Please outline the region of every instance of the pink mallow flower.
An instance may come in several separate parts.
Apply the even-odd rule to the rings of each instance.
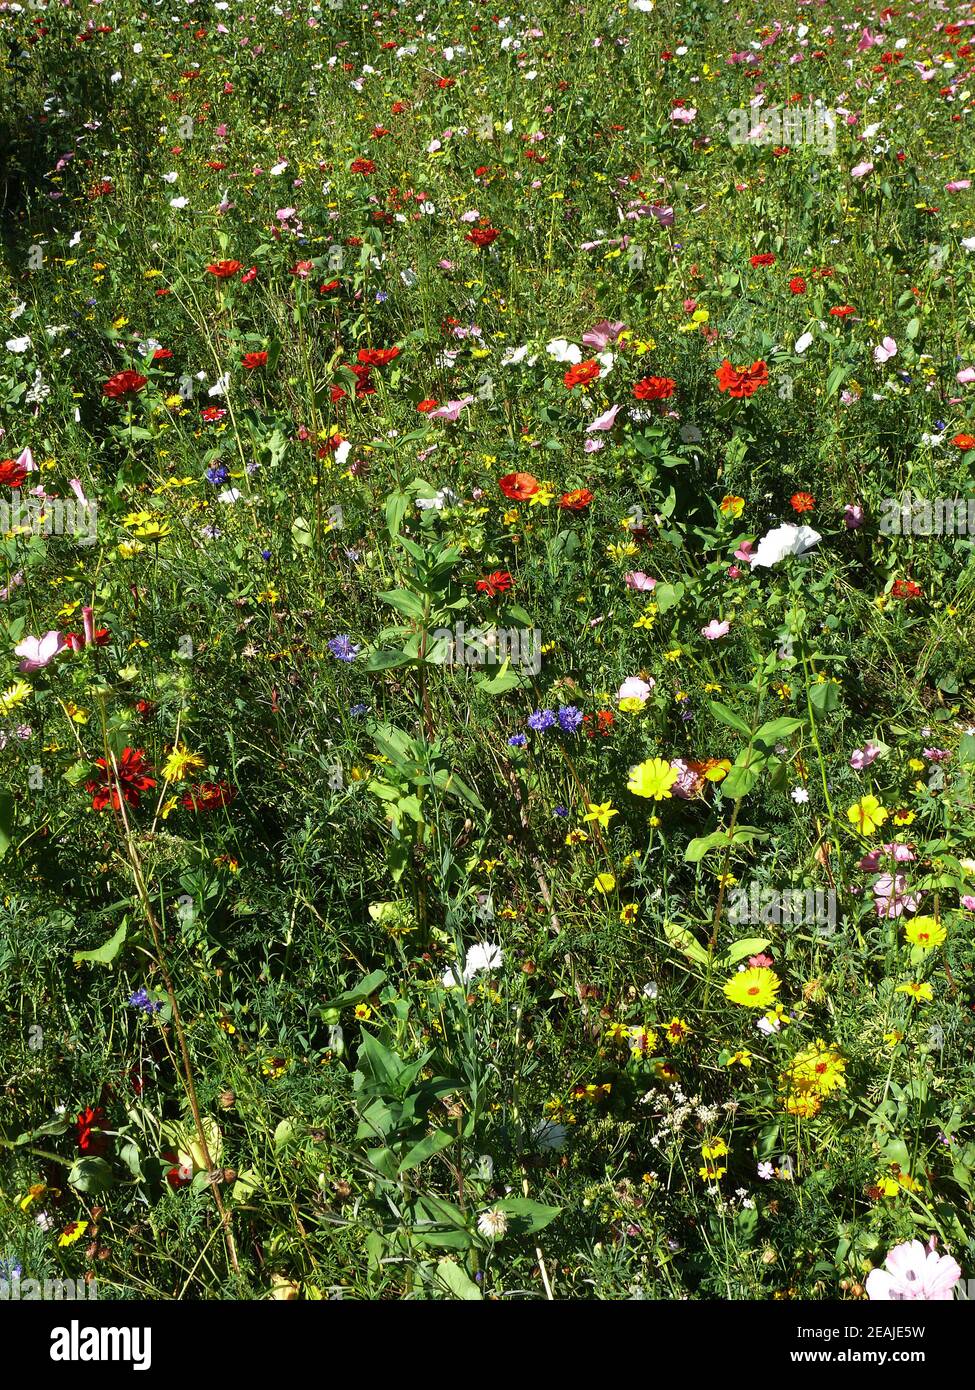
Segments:
[[[952,1301],[954,1288],[962,1276],[961,1268],[952,1257],[939,1255],[935,1250],[933,1237],[927,1247],[917,1240],[905,1242],[888,1251],[883,1268],[872,1269],[866,1280],[866,1292],[871,1301]]]

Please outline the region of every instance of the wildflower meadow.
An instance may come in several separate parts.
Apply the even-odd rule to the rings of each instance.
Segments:
[[[113,1301],[703,1301],[830,1304],[838,1327],[881,1302],[975,1298],[975,5],[944,0],[532,0],[510,13],[479,0],[1,0],[0,42],[0,1295],[29,1302],[48,1280]]]

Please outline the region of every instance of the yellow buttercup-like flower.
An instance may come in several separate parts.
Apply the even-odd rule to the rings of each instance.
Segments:
[[[847,814],[850,821],[863,835],[870,835],[884,823],[888,817],[889,813],[874,795],[865,795],[857,802],[848,808]]]
[[[631,768],[627,788],[634,795],[655,800],[670,799],[672,794],[670,789],[678,779],[678,773],[668,762],[660,758],[651,758]]]
[[[723,990],[729,1001],[746,1007],[767,1009],[773,1002],[782,982],[769,968],[753,967],[737,973],[724,983]]]

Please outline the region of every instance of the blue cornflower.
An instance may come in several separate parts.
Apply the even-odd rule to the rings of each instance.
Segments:
[[[583,719],[582,713],[576,706],[560,707],[558,714],[558,721],[562,730],[567,733],[576,733],[582,725]]]
[[[327,643],[328,650],[337,660],[347,663],[352,663],[362,647],[353,643],[349,635],[343,634],[330,639]]]
[[[554,808],[553,813],[556,817],[561,818],[567,817],[569,813],[566,807],[559,805]]]
[[[555,713],[551,710],[535,710],[528,718],[527,723],[529,728],[534,732],[543,733],[557,723]]]
[[[352,717],[359,717],[363,716],[369,712],[369,708],[368,704],[362,703],[358,703],[351,706],[349,712]]]
[[[515,748],[521,748],[525,747],[527,743],[526,735],[519,733],[512,736],[508,739],[508,746]]]
[[[130,996],[128,1002],[129,1005],[147,1014],[158,1012],[161,1008],[161,1004],[150,999],[146,987],[141,987]]]
[[[227,481],[230,476],[229,468],[225,464],[221,464],[212,467],[206,470],[206,477],[207,481],[216,486],[222,484]]]
[[[272,553],[269,549],[264,549],[261,553],[261,557],[264,561],[268,561],[272,558]]]

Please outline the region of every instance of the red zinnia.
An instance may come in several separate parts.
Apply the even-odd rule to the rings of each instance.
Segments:
[[[767,386],[769,381],[767,366],[763,360],[756,361],[749,367],[735,367],[725,358],[715,373],[720,392],[728,392],[733,398],[751,397],[760,387]]]
[[[790,504],[796,512],[800,514],[813,510],[815,506],[815,500],[813,496],[807,492],[799,492],[794,493],[790,500]]]
[[[571,390],[578,385],[585,385],[597,378],[600,372],[600,365],[595,359],[591,359],[571,367],[565,373],[563,379],[566,388]]]
[[[750,259],[751,266],[755,268],[774,265],[776,258],[772,253],[754,254]]]
[[[513,472],[499,479],[498,485],[503,494],[510,499],[516,501],[525,501],[539,490],[540,485],[537,479],[531,474],[520,472]]]
[[[268,353],[264,351],[246,353],[242,359],[242,364],[248,371],[252,371],[258,367],[266,365],[268,358]]]
[[[101,779],[88,781],[85,788],[92,796],[92,808],[100,812],[110,803],[116,811],[120,806],[119,789],[127,804],[137,808],[140,803],[140,793],[156,785],[155,780],[147,775],[151,770],[143,751],[126,747],[117,761],[118,771],[117,784],[114,770],[104,757],[97,759],[95,764],[102,772]]]
[[[466,235],[465,240],[480,248],[488,247],[501,235],[500,231],[492,227],[485,227],[483,228],[474,228]]]
[[[361,364],[371,367],[379,367],[387,364],[400,355],[400,349],[397,345],[386,349],[359,349],[357,353],[357,361]]]
[[[651,376],[642,379],[633,386],[633,395],[640,400],[661,400],[668,399],[673,396],[676,388],[676,383],[672,378]]]
[[[975,436],[967,433],[960,433],[953,437],[952,443],[958,448],[964,450],[975,448]]]
[[[801,276],[796,276],[791,279],[789,283],[789,288],[792,294],[797,295],[803,295],[806,291],[806,280]]]
[[[854,306],[847,305],[833,306],[829,311],[830,316],[844,318],[855,314],[856,310]]]
[[[236,275],[242,268],[242,263],[236,260],[225,259],[220,261],[208,264],[206,268],[210,274],[219,279],[227,279]]]
[[[184,795],[181,799],[181,803],[184,808],[199,811],[218,809],[232,803],[237,794],[236,790],[226,783],[205,782]]]
[[[0,460],[0,484],[14,488],[19,488],[27,475],[27,467],[12,459]]]
[[[104,396],[118,400],[137,394],[147,385],[148,379],[131,369],[126,369],[116,374],[104,383],[102,389]]]
[[[594,494],[588,489],[582,488],[566,492],[559,499],[559,509],[570,511],[583,511],[594,499]]]
[[[417,403],[416,410],[420,413],[426,414],[437,408],[440,403],[434,398],[427,398]]]

